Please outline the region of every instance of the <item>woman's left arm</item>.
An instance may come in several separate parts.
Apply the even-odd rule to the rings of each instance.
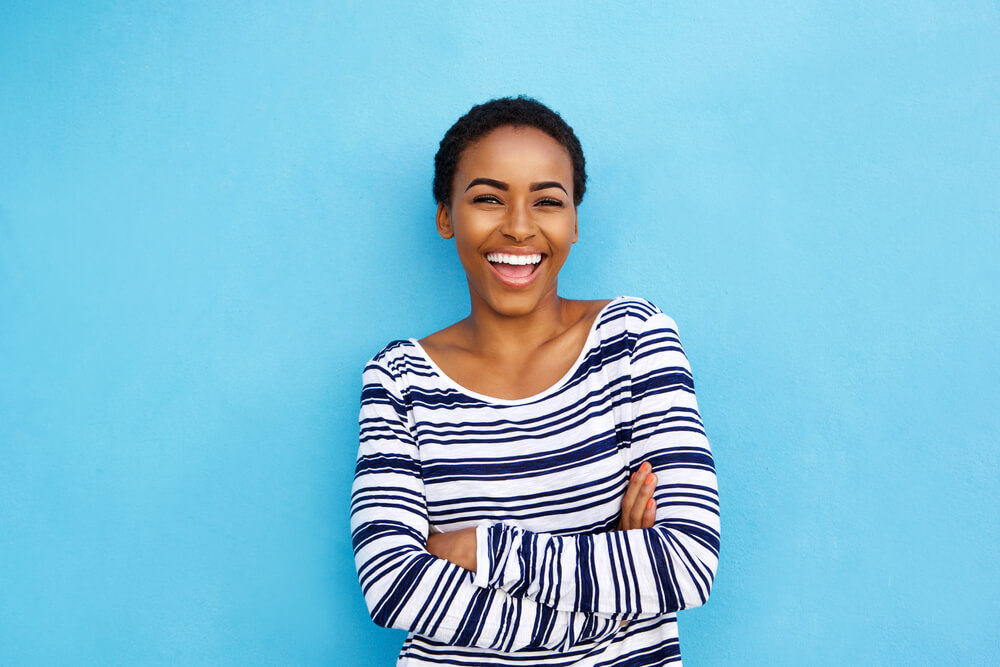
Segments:
[[[557,610],[610,614],[657,615],[701,605],[707,601],[719,558],[719,507],[714,463],[697,407],[689,365],[678,338],[674,321],[659,311],[648,319],[638,334],[631,357],[633,418],[630,456],[634,466],[648,460],[656,477],[656,518],[652,528],[566,536],[536,533],[500,523],[476,528],[475,585],[503,590],[512,596],[529,598]]]

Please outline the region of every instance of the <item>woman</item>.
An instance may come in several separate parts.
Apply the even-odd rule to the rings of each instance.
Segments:
[[[421,340],[394,341],[365,367],[360,421],[361,440],[352,499],[352,533],[359,579],[372,617],[379,625],[409,630],[398,665],[647,665],[680,664],[675,611],[706,602],[718,562],[719,514],[713,461],[697,410],[690,371],[672,320],[644,299],[622,297],[608,301],[572,301],[557,295],[557,277],[577,236],[577,211],[586,183],[584,156],[574,132],[556,113],[532,99],[507,97],[474,107],[446,133],[435,160],[436,224],[441,237],[453,239],[468,280],[472,311],[467,318]]]

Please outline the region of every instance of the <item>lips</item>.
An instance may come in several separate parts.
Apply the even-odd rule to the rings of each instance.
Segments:
[[[497,251],[486,254],[486,259],[494,275],[500,282],[508,287],[517,289],[526,287],[532,283],[538,274],[537,270],[545,260],[545,254],[534,252],[518,252],[514,253]]]

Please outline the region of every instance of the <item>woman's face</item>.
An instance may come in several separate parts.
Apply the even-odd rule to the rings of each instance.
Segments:
[[[573,170],[570,156],[564,147],[549,135],[535,128],[503,126],[494,130],[466,148],[461,155],[454,178],[450,205],[438,205],[437,221],[438,232],[445,238],[455,238],[457,253],[466,273],[473,301],[480,300],[497,313],[513,316],[531,313],[544,299],[555,296],[558,274],[577,238],[577,219],[573,196]]]

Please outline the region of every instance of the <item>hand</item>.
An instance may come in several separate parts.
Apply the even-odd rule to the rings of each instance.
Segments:
[[[470,527],[451,532],[435,533],[430,535],[427,542],[427,549],[429,553],[459,566],[472,572],[476,572],[477,560],[477,551],[476,528]]]
[[[647,462],[643,462],[636,473],[631,477],[622,502],[622,510],[617,530],[642,529],[651,528],[655,522],[656,503],[652,496],[656,485],[656,475],[651,472],[651,465]],[[620,626],[624,627],[630,622],[626,619],[621,621]]]
[[[652,527],[655,521],[656,503],[653,494],[657,483],[656,475],[651,472],[651,465],[647,462],[643,462],[640,466],[638,471],[632,475],[622,502],[622,510],[617,530],[643,529]]]

